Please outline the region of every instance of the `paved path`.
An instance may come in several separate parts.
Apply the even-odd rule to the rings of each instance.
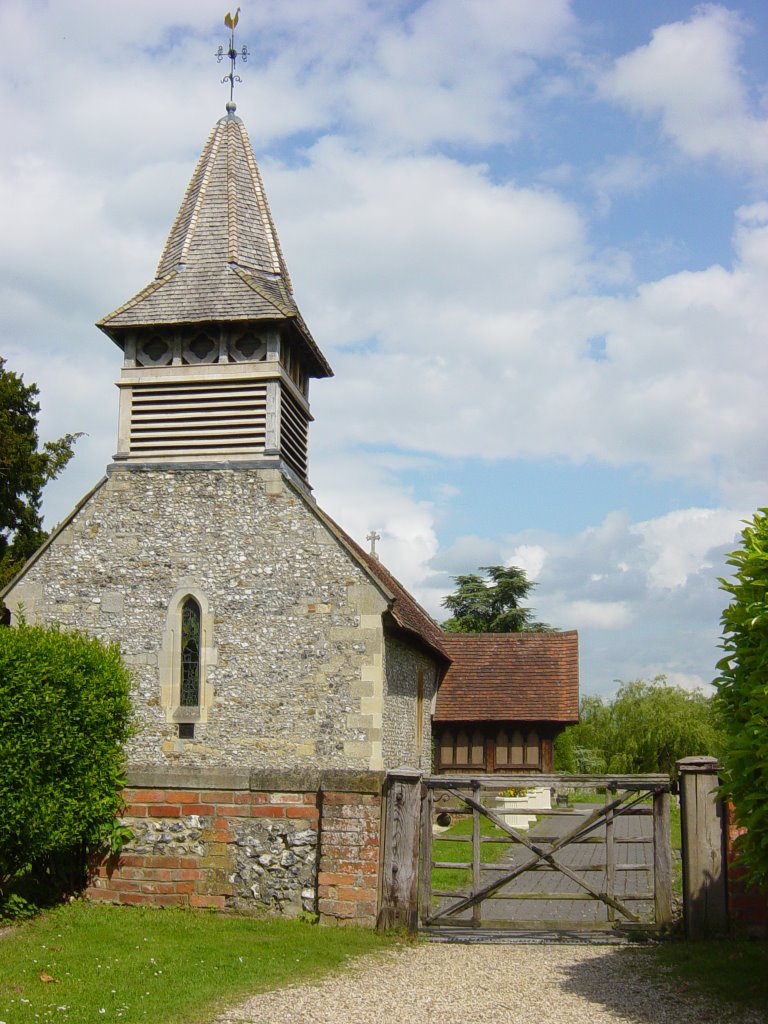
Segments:
[[[217,1018],[217,1024],[479,1024],[768,1024],[768,1017],[762,1014],[716,1010],[677,986],[648,978],[640,968],[644,952],[604,947],[491,944],[466,946],[433,943],[417,945],[378,957],[367,957],[354,962],[346,972],[313,985],[301,985],[259,995]]]

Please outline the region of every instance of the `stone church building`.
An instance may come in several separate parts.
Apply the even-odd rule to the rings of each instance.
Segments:
[[[22,606],[28,622],[58,623],[119,644],[134,681],[135,734],[127,747],[126,817],[135,837],[119,861],[99,865],[89,895],[121,902],[284,910],[317,909],[325,921],[372,923],[376,915],[382,783],[386,772],[403,766],[430,772],[435,697],[459,650],[400,584],[317,506],[308,483],[309,381],[333,374],[295,304],[291,282],[245,127],[231,102],[204,146],[151,283],[97,324],[122,353],[117,451],[106,475],[59,526],[2,596],[16,620]],[[556,634],[572,655],[562,678],[550,678],[546,709],[527,708],[525,721],[546,738],[577,716],[576,634]]]

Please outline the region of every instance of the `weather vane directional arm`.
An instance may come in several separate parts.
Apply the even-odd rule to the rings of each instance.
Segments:
[[[222,83],[230,83],[230,103],[233,103],[234,85],[242,81],[240,76],[236,74],[236,64],[239,57],[244,63],[248,60],[249,52],[244,44],[239,52],[235,46],[235,29],[238,23],[240,8],[238,7],[234,15],[228,12],[225,16],[224,23],[230,30],[229,44],[227,51],[221,44],[216,52],[217,62],[221,62],[226,56],[231,63],[230,73],[222,78]]]

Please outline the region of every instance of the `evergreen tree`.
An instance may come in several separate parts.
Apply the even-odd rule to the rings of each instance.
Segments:
[[[507,567],[498,565],[479,568],[486,578],[474,573],[453,577],[457,587],[455,592],[444,599],[442,603],[453,615],[443,623],[443,629],[449,632],[473,633],[478,632],[552,632],[553,627],[533,619],[533,610],[520,604],[535,586],[534,582],[528,580],[523,569],[513,566]]]
[[[45,539],[40,508],[43,487],[48,481],[57,477],[72,457],[74,443],[80,434],[68,434],[58,440],[45,442],[40,450],[37,430],[39,410],[38,389],[35,384],[25,384],[22,377],[7,369],[5,360],[0,356],[0,588],[7,584]]]

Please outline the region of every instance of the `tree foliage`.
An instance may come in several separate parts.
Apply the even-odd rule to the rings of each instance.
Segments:
[[[74,441],[81,435],[68,434],[58,440],[46,442],[39,448],[37,425],[40,406],[36,399],[39,392],[35,384],[26,385],[22,377],[5,368],[5,360],[0,356],[0,589],[10,580],[46,537],[42,524],[40,509],[43,487],[49,481],[57,477],[72,457]]]
[[[480,632],[506,633],[511,632],[552,632],[552,627],[534,620],[533,611],[522,604],[536,584],[528,580],[524,569],[513,567],[496,566],[479,567],[485,577],[473,573],[452,577],[457,586],[455,592],[444,599],[442,603],[453,615],[443,623],[443,629],[449,632],[471,633]]]
[[[733,579],[720,581],[722,589],[731,595],[731,602],[722,614],[722,648],[726,654],[718,663],[716,704],[726,737],[723,755],[725,789],[733,800],[738,820],[747,830],[739,841],[743,862],[754,882],[768,887],[768,509],[762,508],[744,527],[739,548],[730,554],[727,563],[735,568]]]
[[[88,851],[97,848],[111,832],[120,803],[123,758],[122,747],[129,734],[129,677],[116,648],[80,634],[23,624],[17,628],[0,628],[0,897],[8,882],[69,856],[73,850]]]
[[[597,696],[584,696],[581,701],[579,723],[566,729],[555,741],[555,770],[569,773],[620,774],[649,773],[675,773],[675,762],[680,758],[697,755],[719,755],[723,738],[718,726],[712,700],[700,692],[693,692],[667,684],[665,677],[659,676],[650,682],[637,680],[621,684],[615,698],[607,701]]]

